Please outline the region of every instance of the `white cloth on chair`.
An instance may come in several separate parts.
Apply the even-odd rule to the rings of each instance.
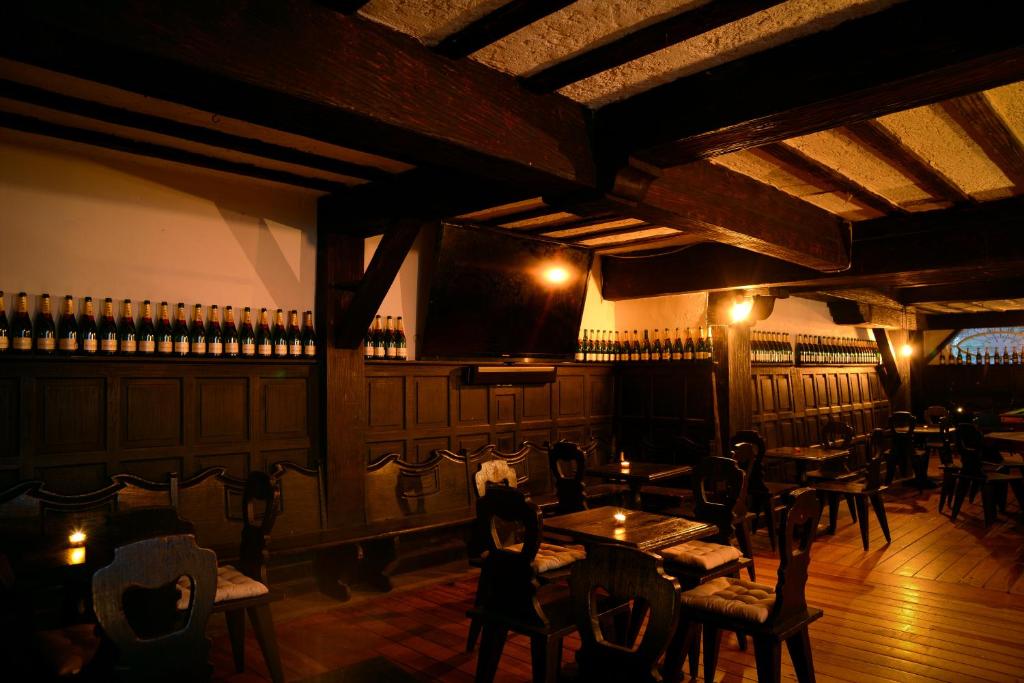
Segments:
[[[478,495],[482,497],[486,494],[486,487],[488,483],[497,484],[505,484],[513,488],[516,487],[518,479],[514,469],[504,460],[498,459],[481,463],[480,467],[475,476],[475,484],[477,489]]]
[[[700,541],[690,541],[685,543],[663,549],[658,552],[665,558],[684,564],[699,567],[705,570],[711,570],[739,559],[743,554],[734,546]]]
[[[214,604],[226,601],[257,596],[266,594],[270,591],[266,585],[245,575],[231,565],[225,565],[217,567],[217,585]],[[177,584],[180,594],[176,607],[180,610],[187,610],[190,597],[190,582],[187,577],[181,577]]]

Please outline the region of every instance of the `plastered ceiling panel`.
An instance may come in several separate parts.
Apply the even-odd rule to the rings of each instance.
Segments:
[[[372,0],[360,10],[359,14],[416,38],[429,45],[434,45],[447,36],[461,29],[470,23],[503,5],[508,0]]]
[[[747,152],[737,152],[717,157],[711,161],[715,163],[774,187],[848,220],[862,220],[879,216],[878,212],[850,201],[834,192],[826,191],[820,187],[810,184],[772,164]]]
[[[1006,123],[1020,143],[1024,146],[1024,82],[1020,82],[990,90],[984,93],[993,108],[1002,120]]]
[[[1013,196],[1013,185],[976,143],[936,104],[891,114],[877,120],[899,137],[903,144],[914,151],[953,182],[976,199],[986,201]]]
[[[849,178],[860,185],[908,210],[929,210],[944,207],[945,203],[936,201],[910,179],[846,137],[831,131],[823,132],[790,139],[784,142],[824,165]]]

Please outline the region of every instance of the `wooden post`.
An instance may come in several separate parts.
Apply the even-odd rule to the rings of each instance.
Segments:
[[[748,429],[752,427],[753,393],[750,353],[750,321],[739,323],[728,323],[726,311],[734,295],[727,293],[710,293],[708,304],[708,320],[718,334],[714,338],[714,359],[717,365],[717,396],[719,412],[721,452],[728,458],[728,444],[732,434],[741,429]]]

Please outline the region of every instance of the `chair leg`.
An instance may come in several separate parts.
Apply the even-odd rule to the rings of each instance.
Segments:
[[[887,516],[882,497],[880,493],[875,493],[870,496],[870,501],[875,513],[880,526],[886,539],[887,543],[891,543],[891,536],[887,520]]]
[[[781,643],[769,636],[755,636],[754,641],[755,656],[757,669],[757,678],[760,683],[781,683]]]
[[[867,512],[867,500],[862,496],[856,496],[856,504],[859,516],[858,519],[863,547],[866,552],[869,548],[869,522]]]
[[[478,617],[471,618],[469,629],[466,646],[466,652],[471,653],[474,649],[479,639],[481,628],[481,624]]]
[[[786,642],[792,663],[799,683],[814,683],[815,677],[808,627],[805,627],[789,638]]]
[[[856,502],[853,495],[846,495],[845,499],[853,521],[857,521],[858,515],[856,504]]]
[[[971,481],[969,495],[969,502],[974,503],[979,489],[978,481]]]
[[[751,563],[746,567],[751,581],[756,581],[755,574],[754,558],[752,546],[751,531],[749,523],[745,518],[741,523],[737,524],[735,528],[736,535],[739,548],[743,555],[751,559]]]
[[[943,471],[943,476],[938,507],[938,511],[941,513],[947,501],[951,500],[956,483],[956,475],[952,470],[948,469]]]
[[[1008,494],[1008,485],[1004,482],[994,486],[999,513],[1006,514],[1006,509]]]
[[[561,665],[562,639],[557,637],[550,637],[536,636],[531,639],[531,658],[534,683],[557,683]]]
[[[774,506],[769,498],[766,510],[766,514],[768,522],[768,532],[770,544],[772,551],[776,553],[777,545],[778,519],[777,520]]]
[[[244,670],[245,619],[245,610],[243,609],[225,611],[225,618],[227,625],[236,672],[241,674]]]
[[[745,652],[747,649],[747,638],[746,634],[742,631],[738,631],[735,633],[737,640],[737,645],[739,650]]]
[[[492,683],[494,679],[507,637],[508,629],[496,624],[484,624],[482,631],[476,671],[475,683]]]
[[[1014,480],[1010,482],[1010,486],[1013,490],[1019,508],[1024,512],[1024,480]]]
[[[702,633],[703,629],[701,623],[696,623],[694,627],[694,634],[691,640],[688,653],[690,677],[696,680],[699,676],[700,654]]]
[[[248,608],[248,612],[256,638],[271,676],[271,680],[275,683],[283,683],[284,679],[272,617],[269,604],[265,604]]]
[[[958,476],[956,489],[954,495],[951,512],[951,520],[955,521],[958,515],[967,492],[971,485],[971,481],[962,476]]]
[[[688,621],[683,614],[678,623],[670,644],[666,650],[663,671],[664,680],[670,683],[677,683],[682,680],[684,667],[688,655],[690,660],[690,677],[696,679],[698,674],[699,649],[698,649],[696,660],[693,652],[694,647],[699,647],[701,627],[700,623]]]
[[[994,523],[996,518],[996,510],[997,506],[996,493],[992,485],[988,482],[982,482],[980,486],[982,500],[984,519],[984,525],[987,527]]]
[[[712,683],[715,674],[721,639],[721,632],[717,627],[709,625],[705,625],[703,629],[704,661],[704,677],[705,683]]]
[[[829,523],[828,530],[830,534],[834,534],[837,528],[838,508],[839,502],[837,493],[829,492],[827,495],[828,508],[829,514]]]

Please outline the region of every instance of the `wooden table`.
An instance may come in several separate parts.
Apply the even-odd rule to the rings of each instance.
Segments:
[[[1024,453],[1024,432],[1012,431],[1003,431],[1001,432],[990,432],[984,436],[985,443],[997,449],[1011,451],[1015,453]],[[1004,457],[1002,465],[1008,467],[1024,467],[1024,460],[1018,459],[1008,459]]]
[[[639,509],[641,505],[640,491],[643,485],[676,477],[690,475],[693,471],[693,467],[689,465],[678,465],[638,462],[630,462],[629,467],[623,467],[618,461],[602,465],[587,467],[586,474],[607,480],[621,482],[627,484],[630,489],[633,508]]]
[[[792,461],[796,464],[798,480],[802,484],[806,483],[806,474],[809,464],[826,470],[833,461],[849,458],[850,450],[846,448],[838,448],[832,449],[819,445],[804,447],[785,446],[767,449],[765,456],[769,458]]]
[[[715,525],[669,516],[609,506],[600,507],[550,518],[544,521],[544,530],[567,536],[580,543],[613,543],[631,546],[647,552],[716,534],[718,530]],[[619,522],[613,518],[616,513],[623,513],[626,520]]]

